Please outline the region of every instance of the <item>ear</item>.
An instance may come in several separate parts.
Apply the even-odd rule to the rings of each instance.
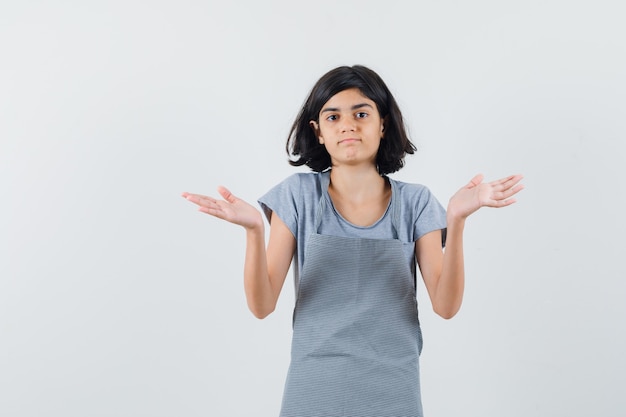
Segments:
[[[381,124],[380,131],[381,139],[385,138],[384,137],[385,128],[386,118],[381,120]]]
[[[318,138],[320,144],[323,144],[324,142],[323,138],[320,133],[319,125],[315,120],[311,120],[309,123],[309,125],[314,132],[315,134]]]

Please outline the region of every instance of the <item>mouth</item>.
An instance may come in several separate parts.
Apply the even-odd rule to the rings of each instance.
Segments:
[[[360,139],[356,138],[346,138],[339,141],[338,144],[347,144],[354,143],[360,141]]]

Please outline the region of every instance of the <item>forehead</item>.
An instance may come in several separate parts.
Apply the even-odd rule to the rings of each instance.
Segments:
[[[351,108],[355,105],[363,104],[365,105],[369,105],[375,108],[376,106],[373,100],[370,99],[357,88],[350,88],[339,92],[332,96],[322,107],[322,111],[327,108],[334,108],[341,109],[345,107]]]

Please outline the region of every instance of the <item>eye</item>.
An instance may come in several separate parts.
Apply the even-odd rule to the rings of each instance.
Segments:
[[[359,112],[357,113],[356,114],[356,118],[366,118],[368,115],[368,113],[364,112]]]
[[[337,120],[337,115],[332,114],[328,116],[327,116],[326,120],[330,121],[334,121]]]

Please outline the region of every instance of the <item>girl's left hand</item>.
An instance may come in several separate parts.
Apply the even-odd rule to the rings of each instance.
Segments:
[[[500,208],[513,204],[517,201],[511,197],[520,191],[525,187],[518,182],[523,178],[522,175],[513,175],[494,181],[487,183],[483,183],[483,175],[478,173],[470,182],[455,193],[450,199],[447,212],[450,217],[464,219],[482,207],[489,207]]]

